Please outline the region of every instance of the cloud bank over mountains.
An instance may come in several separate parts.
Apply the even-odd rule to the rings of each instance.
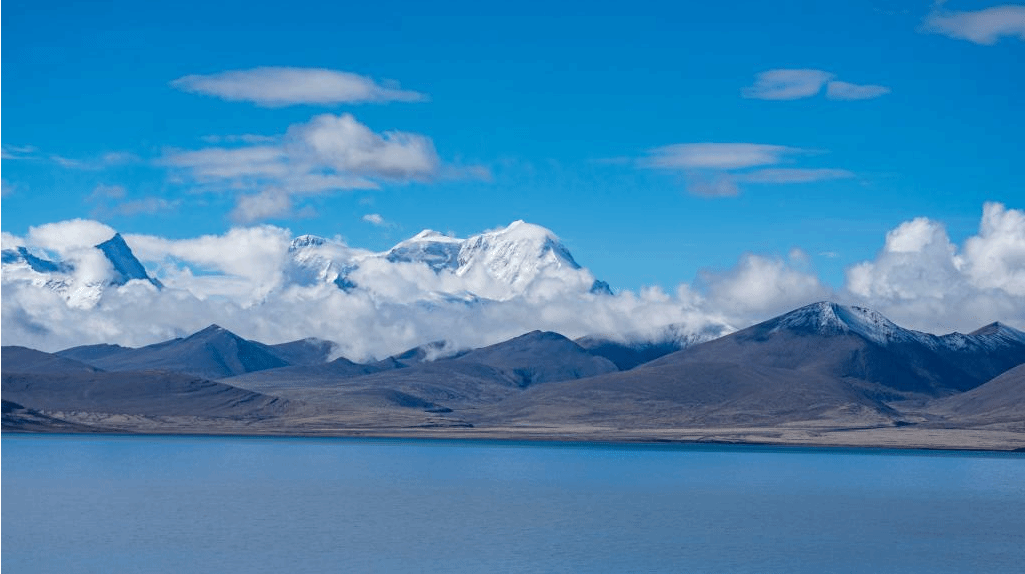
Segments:
[[[941,222],[919,217],[890,230],[876,258],[850,267],[844,287],[836,291],[817,277],[806,254],[796,249],[783,258],[747,253],[728,271],[701,273],[694,284],[683,283],[670,293],[658,287],[613,293],[577,262],[553,232],[522,221],[463,240],[427,230],[381,253],[349,246],[339,237],[294,236],[290,230],[269,225],[234,228],[223,234],[176,240],[141,233],[123,237],[130,251],[111,258],[95,246],[108,241],[117,231],[97,221],[73,220],[32,227],[24,238],[3,234],[3,343],[53,350],[80,344],[106,342],[137,346],[188,334],[215,322],[243,336],[273,343],[313,336],[338,342],[341,355],[356,359],[382,357],[432,340],[446,340],[456,347],[479,347],[536,329],[554,330],[572,337],[600,333],[629,337],[711,336],[737,329],[813,301],[831,299],[873,307],[898,323],[929,332],[970,331],[994,320],[1025,328],[1025,211],[986,203],[978,232],[960,245],[952,244]],[[124,266],[136,257],[150,278],[125,279]]]

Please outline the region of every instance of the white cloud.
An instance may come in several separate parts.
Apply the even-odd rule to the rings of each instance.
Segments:
[[[735,267],[725,272],[702,272],[701,279],[706,285],[709,306],[738,324],[745,325],[774,316],[808,303],[832,298],[832,293],[812,272],[802,269],[808,265],[807,257],[802,250],[793,250],[790,255],[790,261],[751,254],[742,256]]]
[[[686,143],[664,146],[649,150],[649,157],[641,159],[641,165],[652,168],[669,169],[705,169],[728,170],[780,163],[786,156],[803,152],[800,149],[777,145],[745,143]]]
[[[983,215],[978,234],[966,240],[962,250],[963,263],[962,268],[976,286],[985,289],[997,289],[1018,297],[1025,297],[1025,211],[1012,209],[996,203],[989,203],[984,206]]]
[[[324,114],[313,117],[309,122],[291,125],[283,136],[275,138],[247,137],[230,141],[252,141],[257,143],[235,147],[210,147],[197,150],[170,150],[159,160],[159,164],[172,168],[179,180],[196,184],[202,189],[240,194],[231,216],[234,221],[246,223],[269,217],[280,217],[290,213],[309,213],[308,209],[292,210],[298,196],[341,190],[376,189],[385,183],[427,182],[455,178],[485,178],[491,175],[483,166],[450,166],[442,163],[430,138],[420,134],[398,131],[375,132],[347,113],[339,115]]]
[[[280,107],[300,104],[333,105],[347,103],[382,103],[391,101],[414,102],[427,100],[427,96],[421,93],[380,85],[371,78],[347,72],[326,69],[287,67],[261,67],[247,70],[235,70],[206,75],[188,75],[171,82],[171,86],[184,91],[218,97],[230,101],[246,101],[267,107]]]
[[[0,149],[0,159],[7,160],[34,159],[38,149],[33,146],[21,146],[3,145]]]
[[[904,223],[888,233],[883,247],[874,260],[860,263],[848,269],[846,288],[852,298],[887,315],[899,324],[933,332],[969,331],[996,320],[1025,327],[1025,212],[994,203],[986,203],[978,234],[966,240],[960,248],[951,242],[942,223],[919,217]]]
[[[431,139],[422,135],[397,131],[391,131],[378,134],[349,114],[336,115],[325,114],[314,117],[309,123],[291,126],[287,135],[289,154],[320,166],[324,166],[343,172],[372,177],[396,180],[429,179],[438,173],[440,162]]]
[[[756,74],[755,85],[742,89],[742,96],[751,99],[776,100],[794,100],[817,96],[826,86],[826,98],[834,100],[859,100],[876,98],[891,92],[890,88],[877,85],[860,85],[834,79],[836,74],[820,70],[810,69],[775,69]]]
[[[374,213],[366,214],[362,217],[363,221],[371,224],[377,226],[382,226],[386,225],[384,218],[380,214]]]
[[[846,288],[835,292],[818,278],[808,254],[796,248],[784,256],[744,254],[731,269],[702,272],[696,285],[683,284],[669,293],[657,287],[618,291],[614,296],[587,293],[593,275],[585,269],[552,266],[533,276],[513,294],[482,266],[461,276],[447,271],[436,273],[420,263],[392,263],[347,245],[339,238],[324,241],[301,266],[288,252],[292,232],[275,226],[239,227],[225,233],[180,240],[147,235],[125,235],[128,245],[167,288],[158,291],[142,281],[105,290],[94,306],[76,306],[31,282],[15,281],[5,272],[2,298],[3,344],[22,344],[52,350],[79,344],[105,342],[141,345],[193,332],[214,322],[245,336],[272,343],[312,336],[335,340],[348,358],[380,357],[432,340],[450,340],[455,347],[487,345],[534,329],[551,329],[573,337],[594,333],[653,333],[668,324],[680,324],[686,333],[723,325],[742,327],[817,300],[832,299],[877,309],[902,326],[934,332],[970,331],[996,319],[1025,329],[1025,211],[986,203],[977,234],[958,246],[951,242],[942,224],[925,218],[912,219],[889,231],[876,258],[849,267]],[[111,271],[93,245],[110,237],[114,230],[95,221],[75,220],[31,228],[24,239],[3,233],[4,248],[19,244],[64,253],[78,264],[76,282],[102,281]],[[331,283],[343,265],[359,264],[349,278],[360,287],[347,293]],[[466,304],[467,290],[493,300]]]
[[[294,217],[292,200],[288,193],[276,188],[270,188],[255,194],[240,196],[235,207],[229,216],[234,221],[247,224],[257,221],[274,218]]]
[[[61,254],[66,254],[71,251],[86,248],[90,248],[113,237],[116,231],[109,226],[96,221],[83,219],[75,219],[66,221],[53,223],[30,227],[26,239],[29,244]]]
[[[287,250],[291,240],[291,233],[286,229],[265,225],[261,226],[233,228],[223,235],[207,235],[191,239],[172,240],[150,235],[128,235],[124,237],[140,260],[161,263],[183,262],[203,271],[215,271],[231,276],[247,280],[251,285],[250,296],[256,296],[280,284],[287,257]]]
[[[239,148],[208,148],[192,151],[175,150],[168,153],[162,160],[163,164],[186,170],[196,181],[203,182],[229,180],[241,180],[258,181],[262,178],[282,178],[289,174],[286,151],[282,147],[272,146],[251,146]]]
[[[1016,37],[1025,42],[1025,5],[1002,5],[975,11],[954,11],[935,9],[927,15],[922,24],[922,31],[970,41],[977,44],[992,45],[1003,37]]]
[[[789,184],[852,178],[854,174],[846,170],[826,168],[788,168],[766,167],[795,161],[795,156],[815,153],[809,150],[787,146],[749,143],[685,143],[665,146],[649,150],[648,156],[637,160],[638,167],[678,172],[683,175],[689,192],[696,195],[710,197],[732,197],[740,194],[738,183]]]
[[[827,84],[827,90],[826,94],[828,99],[837,100],[856,100],[873,99],[892,92],[890,88],[878,85],[861,85],[838,81],[832,81]]]
[[[775,69],[756,74],[755,84],[743,89],[742,94],[744,98],[774,100],[792,100],[810,97],[818,94],[826,82],[833,78],[834,74],[820,70],[810,69]]]

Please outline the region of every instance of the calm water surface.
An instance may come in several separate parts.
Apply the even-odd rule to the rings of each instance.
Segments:
[[[710,572],[913,572],[917,573],[1022,572],[1025,567],[1025,456],[798,448],[625,446],[407,440],[48,436],[2,435],[2,568],[5,573],[36,572]]]

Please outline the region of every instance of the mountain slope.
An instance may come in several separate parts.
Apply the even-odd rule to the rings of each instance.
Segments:
[[[171,340],[140,348],[122,348],[97,357],[95,346],[74,348],[58,352],[60,356],[77,357],[91,365],[109,371],[167,370],[190,374],[210,379],[217,379],[254,371],[286,366],[287,362],[280,358],[271,347],[258,342],[246,340],[216,325],[212,325],[186,338]]]
[[[3,346],[0,350],[0,363],[3,373],[24,373],[39,374],[62,373],[91,373],[99,370],[94,367],[79,361],[25,347],[15,346]]]
[[[316,338],[307,338],[299,340],[267,346],[270,351],[289,365],[316,365],[326,363],[337,346],[334,342]]]
[[[1005,422],[1016,423],[1025,431],[1025,364],[1022,364],[967,392],[935,401],[930,405],[929,410],[945,415],[949,419],[964,423],[987,424]]]
[[[975,345],[980,339],[962,335],[957,336],[959,343],[955,344],[950,336],[944,338],[900,328],[877,313],[863,308],[842,306],[834,303],[816,303],[721,338],[694,346],[658,359],[639,368],[694,362],[718,362],[775,367],[817,373],[833,377],[857,379],[883,387],[875,390],[885,395],[887,389],[901,393],[919,393],[936,397],[974,388],[1000,373],[1003,363],[1025,363],[1025,345],[992,343],[987,346]]]
[[[123,285],[131,280],[144,280],[161,289],[163,285],[157,280],[149,276],[143,266],[138,260],[127,244],[118,232],[112,238],[94,246],[101,251],[113,266],[114,275],[111,279],[111,285]]]
[[[834,377],[779,368],[721,363],[691,362],[607,374],[596,377],[533,387],[518,395],[484,409],[484,421],[493,424],[563,425],[568,424],[622,428],[668,428],[714,426],[774,426],[798,422],[816,425],[891,425],[897,414],[880,402],[869,398],[845,382]]]
[[[453,360],[490,366],[507,372],[517,380],[519,386],[524,387],[538,384],[590,377],[619,370],[612,362],[602,357],[595,356],[559,333],[535,331],[518,337],[460,355]]]
[[[280,414],[287,404],[282,399],[179,373],[163,372],[105,372],[30,374],[8,373],[2,374],[2,390],[4,399],[34,410],[46,412],[82,412],[150,416],[247,417],[262,417]]]

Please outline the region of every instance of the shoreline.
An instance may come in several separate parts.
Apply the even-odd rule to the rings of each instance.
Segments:
[[[355,439],[410,441],[420,440],[477,443],[511,443],[581,446],[588,445],[617,447],[729,447],[827,449],[853,449],[869,451],[919,451],[939,453],[994,453],[1017,454],[1025,453],[1025,434],[998,430],[960,429],[916,429],[927,432],[910,433],[905,429],[869,429],[872,435],[859,437],[866,440],[843,440],[833,434],[859,432],[847,430],[834,432],[818,429],[815,437],[785,436],[775,435],[783,431],[794,433],[795,429],[766,428],[752,429],[731,429],[737,433],[711,433],[707,431],[725,429],[691,429],[687,432],[675,431],[668,437],[665,430],[647,429],[614,433],[578,432],[528,432],[524,429],[474,429],[428,430],[392,428],[363,429],[349,428],[313,431],[270,429],[220,432],[210,429],[187,430],[183,429],[98,429],[86,432],[70,432],[58,429],[51,431],[4,429],[0,435],[33,436],[92,436],[275,439]]]

